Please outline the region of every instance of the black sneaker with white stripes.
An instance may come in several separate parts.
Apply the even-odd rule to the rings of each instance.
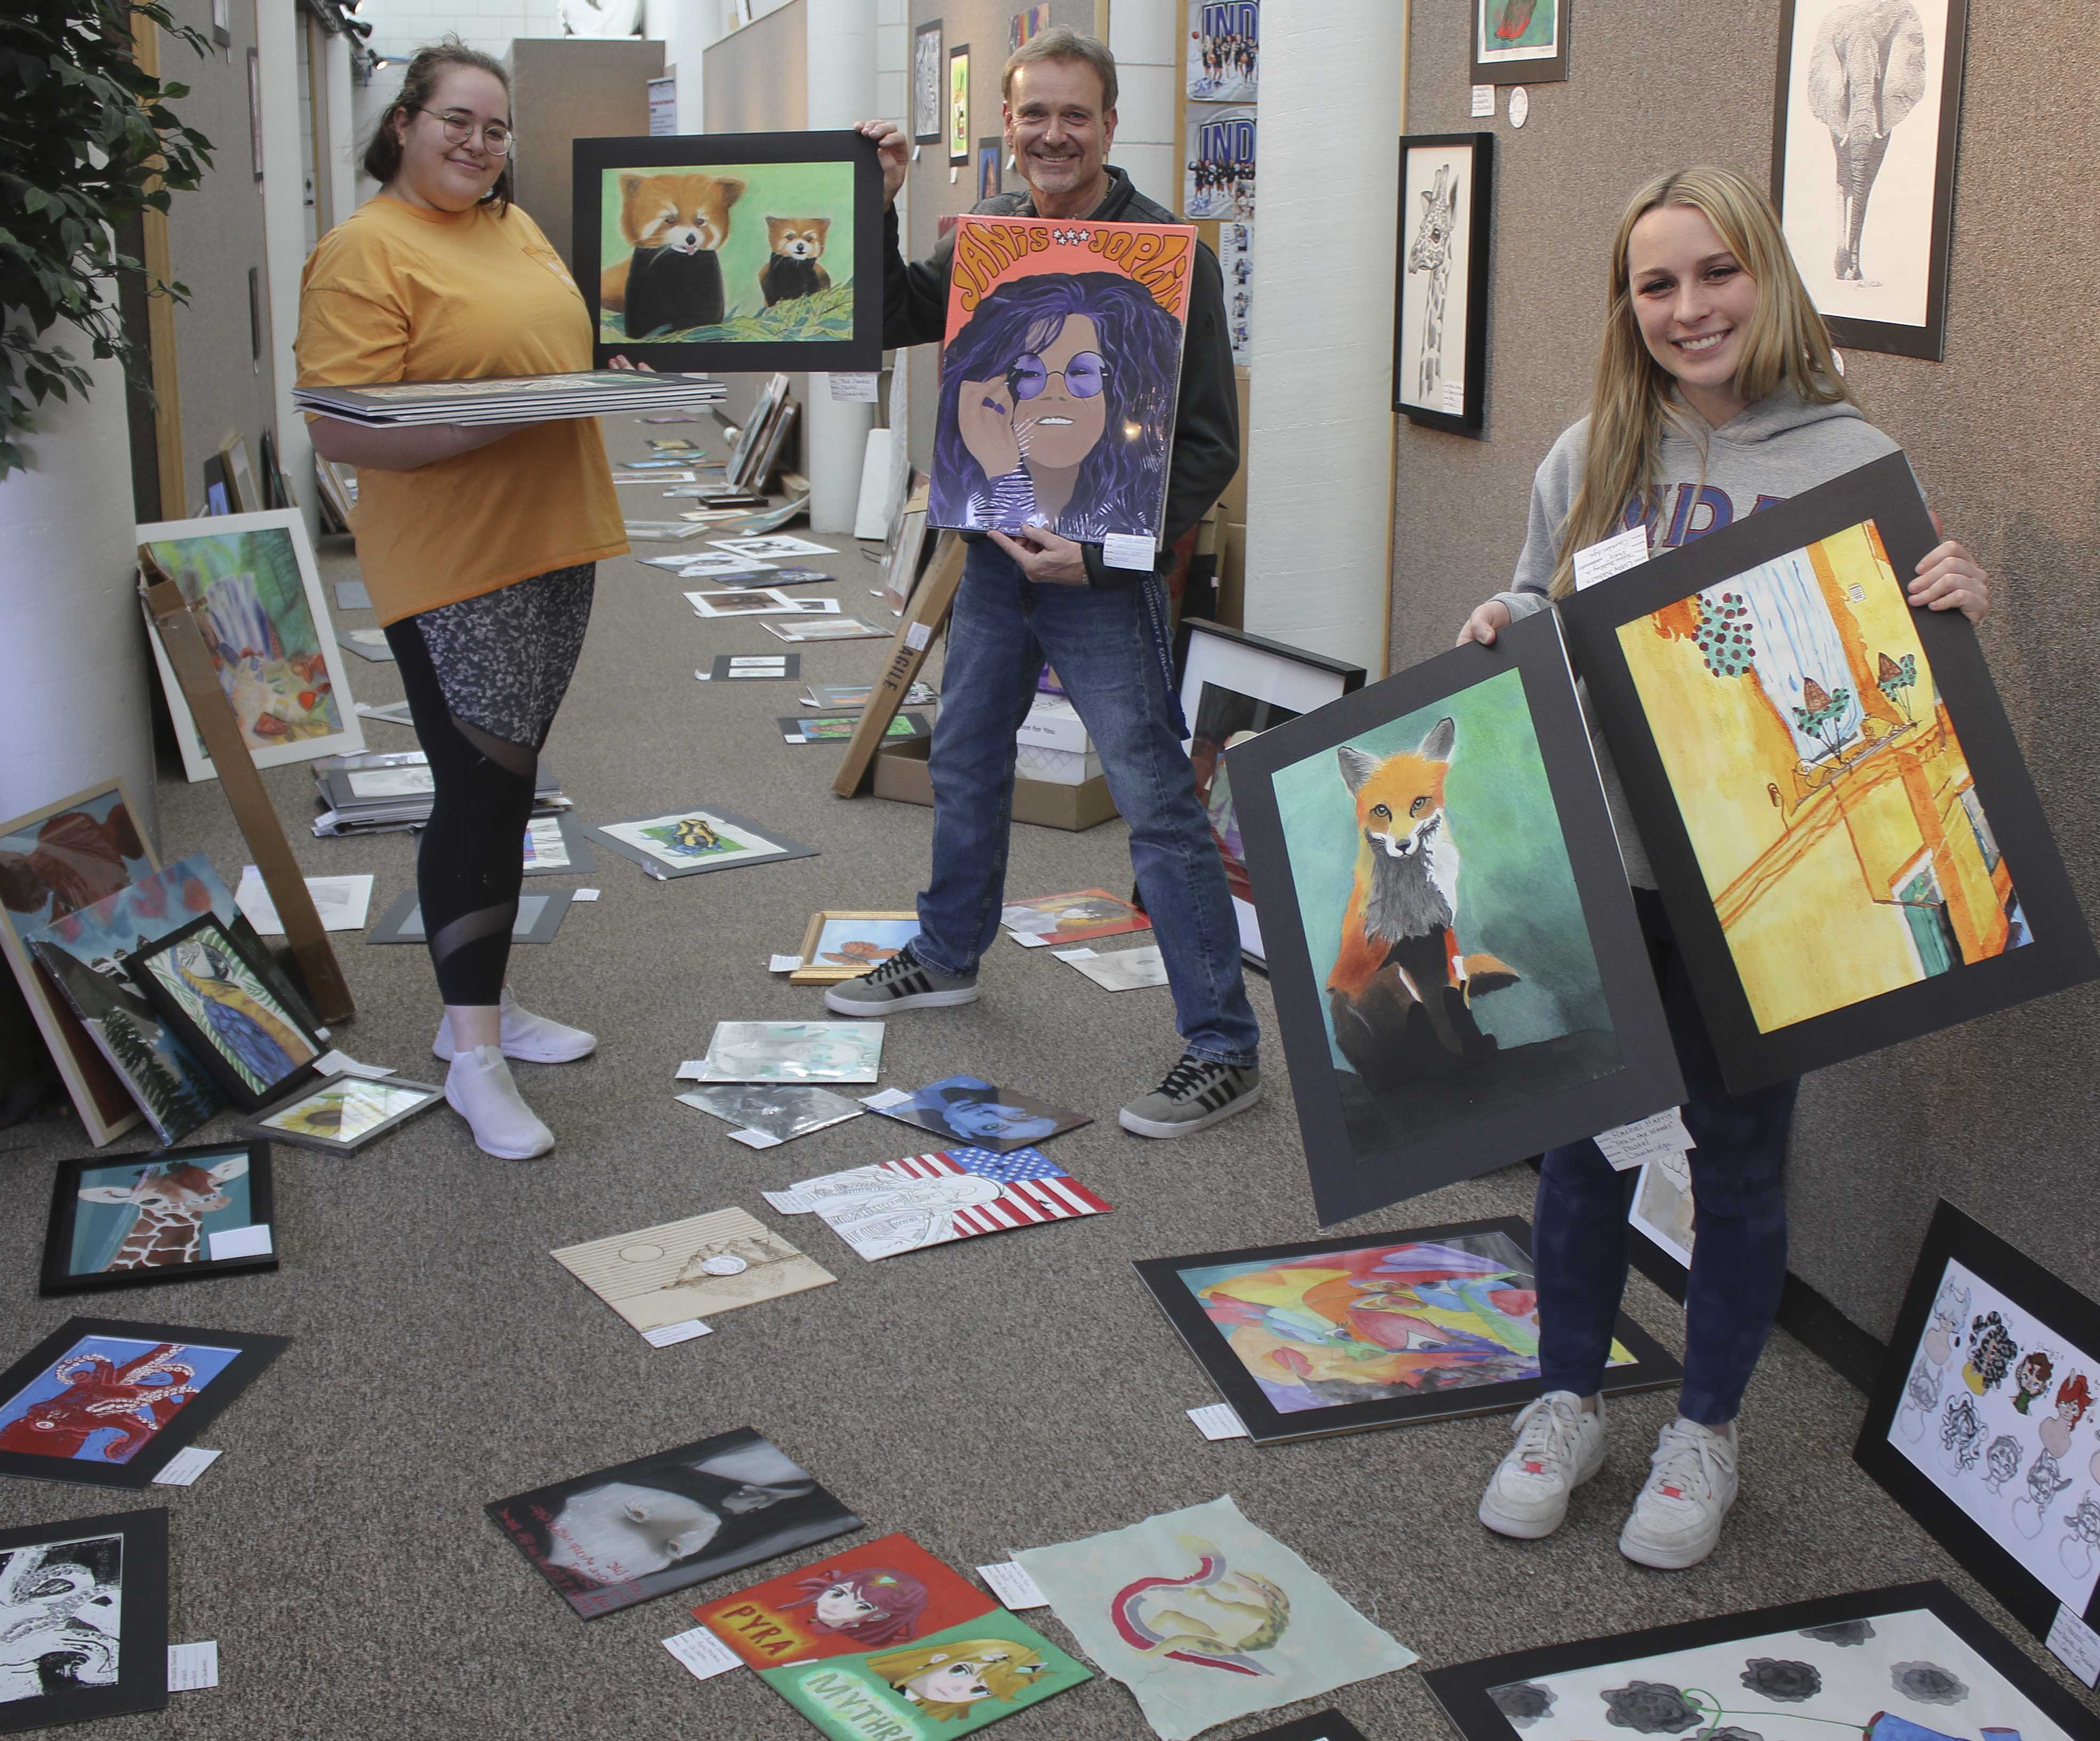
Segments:
[[[942,973],[920,960],[909,945],[866,975],[843,981],[825,991],[825,1006],[834,1013],[852,1016],[880,1016],[894,1010],[960,1005],[977,1000],[979,991],[975,976],[957,976]]]
[[[1123,1129],[1150,1138],[1173,1138],[1198,1131],[1251,1107],[1260,1096],[1262,1090],[1257,1065],[1237,1065],[1203,1059],[1193,1053],[1185,1053],[1157,1089],[1120,1109],[1119,1123]]]

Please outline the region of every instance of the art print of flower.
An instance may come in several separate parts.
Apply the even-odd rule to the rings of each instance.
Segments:
[[[1535,1683],[1513,1683],[1490,1689],[1489,1696],[1505,1718],[1519,1728],[1524,1728],[1552,1713],[1556,1697],[1550,1689]]]
[[[1705,1720],[1704,1713],[1688,1702],[1680,1690],[1664,1683],[1635,1680],[1622,1688],[1605,1690],[1602,1694],[1611,1725],[1643,1734],[1677,1734],[1701,1726]]]
[[[1801,1629],[1799,1636],[1843,1647],[1859,1646],[1877,1635],[1870,1620],[1858,1619]]]
[[[1739,1681],[1747,1689],[1776,1703],[1802,1703],[1822,1691],[1822,1676],[1814,1666],[1806,1662],[1759,1657],[1749,1659]]]
[[[1895,1689],[1905,1697],[1922,1704],[1952,1706],[1967,1699],[1970,1690],[1952,1673],[1936,1664],[1923,1662],[1894,1664],[1890,1675]]]

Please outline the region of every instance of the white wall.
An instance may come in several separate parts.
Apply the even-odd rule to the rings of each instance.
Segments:
[[[1118,133],[1110,160],[1126,171],[1140,192],[1174,211],[1180,209],[1180,148],[1176,137],[1177,38],[1186,12],[1183,0],[1114,0],[1110,11],[1109,46],[1115,57],[1118,77]]]
[[[290,481],[310,535],[318,532],[318,488],[305,421],[293,407],[300,275],[308,252],[306,160],[311,153],[302,143],[301,69],[306,59],[302,18],[286,0],[266,0],[256,7],[263,143],[264,240],[276,408],[275,423],[280,466]]]
[[[404,58],[419,47],[455,33],[470,46],[495,55],[506,55],[511,41],[518,37],[561,37],[567,33],[559,18],[557,0],[364,0],[357,18],[373,25],[369,45],[377,54]],[[688,0],[688,3],[702,4],[705,0]]]

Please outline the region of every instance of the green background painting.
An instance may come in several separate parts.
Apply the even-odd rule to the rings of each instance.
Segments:
[[[774,342],[786,340],[850,340],[854,335],[851,284],[855,251],[854,200],[856,165],[849,161],[773,164],[661,166],[602,171],[600,261],[602,270],[628,258],[633,251],[620,228],[623,200],[620,174],[729,176],[745,180],[747,190],[730,209],[730,234],[717,253],[724,282],[726,318],[721,325],[660,335],[646,342],[714,341]],[[819,264],[832,280],[831,290],[818,297],[791,299],[768,311],[757,276],[771,256],[766,217],[788,218],[827,218],[832,221]],[[610,342],[625,339],[621,315],[607,310],[600,314],[600,337]]]
[[[155,558],[178,584],[185,598],[195,604],[215,581],[241,571],[252,575],[259,599],[287,656],[311,655],[321,650],[317,628],[310,608],[290,533],[280,527],[259,531],[152,542],[149,547]]]
[[[1555,42],[1558,0],[1538,0],[1524,30],[1514,39],[1503,39],[1494,33],[1504,20],[1506,4],[1521,6],[1521,0],[1476,0],[1481,7],[1480,46],[1484,58],[1514,50],[1552,47]]]
[[[1445,790],[1449,835],[1461,854],[1457,927],[1461,951],[1493,953],[1521,975],[1520,982],[1482,997],[1472,1007],[1476,1024],[1508,1049],[1586,1029],[1609,1031],[1612,1023],[1519,672],[1512,669],[1348,741],[1374,758],[1414,750],[1440,718],[1452,717],[1458,732]],[[1322,988],[1336,957],[1361,842],[1353,800],[1332,747],[1279,770],[1272,777],[1314,974]],[[1323,994],[1331,1056],[1338,1069],[1350,1069],[1334,1043]]]

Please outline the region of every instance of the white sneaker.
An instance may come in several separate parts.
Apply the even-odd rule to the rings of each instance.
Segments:
[[[447,1102],[467,1121],[479,1148],[499,1158],[528,1161],[548,1152],[555,1144],[553,1133],[523,1100],[501,1051],[496,1047],[484,1046],[457,1055],[452,1060],[444,1090]]]
[[[1636,1500],[1619,1539],[1620,1551],[1630,1560],[1657,1569],[1684,1569],[1702,1562],[1717,1545],[1724,1519],[1738,1494],[1737,1438],[1734,1422],[1718,1430],[1679,1417],[1661,1431],[1647,1482]]]
[[[1478,1514],[1482,1524],[1505,1536],[1529,1540],[1551,1535],[1563,1523],[1573,1490],[1596,1474],[1605,1459],[1604,1405],[1600,1397],[1594,1411],[1583,1410],[1581,1399],[1569,1391],[1548,1391],[1526,1407],[1513,1422],[1515,1443],[1498,1466],[1480,1501]]]
[[[501,997],[500,1047],[505,1057],[538,1063],[561,1063],[580,1059],[593,1051],[598,1042],[593,1034],[533,1013],[517,1003],[510,986],[504,986]],[[447,1017],[442,1016],[431,1049],[436,1057],[449,1063],[457,1053]]]

